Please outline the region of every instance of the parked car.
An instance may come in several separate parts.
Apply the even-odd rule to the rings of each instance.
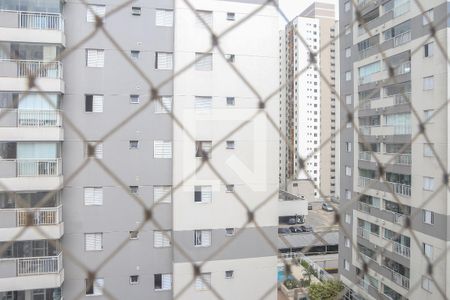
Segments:
[[[334,209],[331,205],[327,203],[323,203],[322,205],[322,209],[329,212],[334,210]]]
[[[303,229],[301,227],[303,226],[293,226],[289,227],[289,229],[291,232],[292,233],[299,233],[303,232]]]
[[[278,234],[290,234],[291,232],[289,228],[278,228]]]
[[[312,226],[310,225],[301,225],[300,227],[303,233],[304,232],[312,232],[313,230]]]

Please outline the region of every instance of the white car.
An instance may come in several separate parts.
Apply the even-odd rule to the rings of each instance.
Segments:
[[[322,205],[322,209],[326,211],[330,211],[329,212],[334,210],[334,209],[331,205],[327,203],[323,203]]]

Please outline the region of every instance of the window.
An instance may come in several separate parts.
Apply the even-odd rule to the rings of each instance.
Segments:
[[[88,5],[87,9],[87,13],[86,18],[87,22],[91,23],[96,22],[96,16],[100,17],[103,21],[104,20],[106,13],[106,6],[104,5]]]
[[[101,187],[85,187],[84,190],[84,204],[87,206],[98,205],[102,205],[103,203],[103,188]]]
[[[195,66],[195,70],[200,71],[212,71],[213,67],[213,55],[210,53],[195,53],[196,56],[195,61],[196,59]]]
[[[129,186],[129,189],[130,193],[135,194],[137,194],[139,190],[139,186]]]
[[[227,270],[229,271],[225,271],[225,279],[232,279],[234,275],[234,271],[232,270]]]
[[[141,7],[132,7],[132,15],[136,16],[140,16],[141,14]]]
[[[352,196],[352,192],[349,190],[347,189],[345,190],[346,200],[351,200]]]
[[[235,234],[235,229],[233,228],[227,228],[225,229],[226,235],[227,236],[234,236]]]
[[[213,141],[196,141],[196,157],[204,157],[211,158],[212,142]]]
[[[424,45],[424,55],[425,57],[429,57],[433,56],[433,50],[434,44],[435,43],[431,42]]]
[[[154,231],[153,235],[154,243],[154,247],[157,248],[163,248],[170,247],[171,245],[171,231],[167,231],[169,230],[165,231]]]
[[[138,239],[139,237],[139,231],[130,231],[129,234],[129,239]]]
[[[433,157],[432,145],[434,144],[424,144],[423,151],[423,155],[426,157]]]
[[[427,76],[429,77],[424,77],[423,80],[423,90],[432,90],[434,87],[434,76]]]
[[[138,149],[138,147],[139,141],[137,140],[130,140],[129,143],[129,149]]]
[[[140,102],[140,96],[138,95],[130,95],[130,103],[133,104],[139,104]]]
[[[104,96],[102,95],[85,95],[85,112],[92,112],[99,113],[103,112],[103,102]]]
[[[434,20],[434,12],[432,8],[424,13],[422,17],[422,21],[424,26],[428,24],[433,22]]]
[[[195,282],[195,289],[198,290],[208,290],[211,285],[211,273],[203,273],[199,275],[201,276],[197,276]]]
[[[430,123],[433,116],[434,110],[432,109],[426,109],[428,110],[424,110],[424,121],[428,121]]]
[[[86,153],[87,157],[93,157],[97,159],[102,159],[103,157],[103,143],[101,142],[97,142],[91,141],[93,142],[88,142],[86,146]]]
[[[235,61],[235,55],[233,54],[225,54],[225,57],[226,61],[230,63],[234,63]]]
[[[86,286],[86,295],[101,295],[103,294],[104,280],[103,278],[96,278],[94,279],[87,279],[85,280]]]
[[[138,284],[139,282],[139,276],[137,275],[131,275],[129,279],[130,284]]]
[[[86,66],[88,67],[99,68],[103,68],[104,66],[104,58],[105,54],[103,49],[86,49]]]
[[[103,250],[103,233],[85,233],[85,251],[99,251]]]
[[[431,292],[432,284],[432,282],[430,278],[425,276],[422,276],[422,283],[421,285],[423,289],[429,292]]]
[[[433,191],[434,189],[434,178],[430,177],[423,176],[423,190],[428,191]]]
[[[136,50],[131,50],[130,55],[131,58],[136,61],[137,60],[138,60],[140,55],[140,51]]]
[[[171,141],[167,141],[157,140],[155,141],[154,142],[154,158],[172,158],[172,143]]]
[[[234,192],[234,185],[232,184],[227,184],[226,187],[226,192],[230,193]]]
[[[158,186],[154,186],[153,191],[153,198],[155,203],[171,203],[172,201],[172,186],[167,185],[165,186],[162,185]]]
[[[346,1],[344,4],[344,11],[346,12],[350,11],[351,7],[351,5],[350,1]]]
[[[194,230],[194,246],[201,247],[209,247],[211,244],[211,230]]]
[[[212,199],[212,186],[195,186],[194,189],[194,202],[197,203],[210,203]]]
[[[345,237],[344,241],[345,247],[350,248],[351,244],[350,239],[346,237]]]
[[[352,77],[351,75],[351,71],[347,71],[346,73],[345,71],[345,77],[346,81],[350,81]]]
[[[352,171],[351,167],[347,166],[345,166],[345,172],[346,176],[351,176],[352,175]]]
[[[156,13],[155,20],[156,26],[171,27],[173,26],[173,10],[160,9],[156,9]]]
[[[157,114],[164,113],[170,113],[172,110],[172,96],[161,96],[159,100],[160,101],[156,101],[155,109],[155,113],[159,113]]]
[[[197,26],[200,27],[204,28],[205,27],[205,23],[208,27],[212,28],[213,24],[213,12],[211,11],[201,10],[197,10],[195,16],[194,14],[195,21]]]
[[[173,53],[165,52],[156,52],[155,55],[155,69],[160,70],[172,70],[173,68]]]
[[[345,49],[345,57],[347,58],[351,57],[351,47],[349,47]]]
[[[426,224],[434,225],[434,212],[426,210],[423,210],[423,222]]]
[[[228,97],[227,96],[226,101],[227,106],[234,106],[235,104],[235,97]]]
[[[352,95],[347,95],[345,96],[346,104],[350,105],[351,103],[352,105]]]
[[[344,28],[345,35],[347,35],[351,33],[351,29],[350,25],[345,25],[345,30]]]
[[[227,141],[226,142],[226,149],[235,149],[235,141],[231,140]]]
[[[351,224],[351,216],[350,215],[346,213],[345,216],[345,221],[347,224]]]
[[[346,142],[345,144],[346,148],[346,152],[351,152],[352,150],[352,143],[350,142]]]
[[[233,12],[227,12],[227,20],[230,21],[235,21],[235,13]]]
[[[194,107],[196,112],[198,112],[202,113],[211,111],[212,107],[212,97],[208,96],[195,96],[195,102]]]
[[[344,259],[344,266],[345,270],[349,271],[350,269],[350,265],[348,261]]]
[[[433,246],[429,244],[425,243],[423,243],[423,247],[424,255],[428,257],[430,260],[433,259]]]
[[[172,275],[170,274],[154,274],[154,290],[156,291],[160,291],[171,290],[172,286]]]

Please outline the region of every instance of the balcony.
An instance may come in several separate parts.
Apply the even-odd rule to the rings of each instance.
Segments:
[[[405,276],[389,268],[388,266],[384,265],[382,266],[391,273],[391,280],[398,285],[406,289],[409,289],[410,283],[410,279]]]
[[[410,248],[406,246],[395,241],[391,241],[392,245],[392,252],[396,253],[402,256],[409,258],[410,256]]]
[[[50,92],[64,92],[64,87],[62,82],[63,76],[62,62],[48,62],[31,60],[0,59],[0,90],[8,90],[13,92],[18,91],[28,91],[28,77],[33,76],[36,78],[36,83],[43,91]]]
[[[1,109],[2,118],[0,120],[0,140],[5,141],[59,141],[63,140],[62,116],[60,110],[40,110],[18,109]],[[40,129],[45,128],[45,131]]]
[[[407,165],[411,165],[412,161],[411,154],[399,154],[395,156],[394,163],[396,164]]]
[[[0,268],[2,271],[0,275],[0,292],[15,290],[31,289],[55,288],[62,285],[64,278],[64,274],[62,258],[62,252],[58,256],[31,257],[0,259]]]
[[[369,214],[371,213],[372,209],[374,209],[374,207],[366,203],[359,201],[358,204],[358,210]]]
[[[410,135],[412,131],[412,130],[411,126],[403,125],[399,125],[395,126],[391,125],[381,125],[383,126],[377,125],[368,126],[366,125],[361,125],[360,128],[360,135],[371,136],[382,136],[387,135],[385,136],[394,135]]]
[[[372,152],[368,151],[360,151],[359,154],[359,160],[370,161],[372,161]]]
[[[62,162],[60,158],[52,158],[50,159],[0,159],[0,176],[7,190],[21,190],[25,191],[40,190],[58,190],[62,180]]]
[[[358,227],[357,230],[357,235],[365,239],[370,240],[371,235],[372,236],[378,238],[379,236],[379,234],[377,234],[366,229],[362,227]]]
[[[409,32],[405,32],[399,35],[394,37],[394,47],[397,47],[409,42],[411,39],[411,31],[407,31]]]
[[[64,21],[60,13],[35,12],[29,11],[16,11],[2,10],[0,13],[0,35],[5,36],[4,40],[26,42],[42,42],[54,44],[65,44],[64,29]]]
[[[389,182],[389,185],[390,183],[392,187],[394,192],[399,195],[409,197],[411,196],[411,185],[404,184],[392,182]]]

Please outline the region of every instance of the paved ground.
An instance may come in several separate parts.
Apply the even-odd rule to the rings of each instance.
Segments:
[[[305,219],[305,223],[311,225],[315,232],[334,231],[339,229],[338,225],[334,225],[334,212],[328,212],[321,209],[322,202],[315,202],[317,203],[312,203],[313,209],[308,211],[308,214]]]

